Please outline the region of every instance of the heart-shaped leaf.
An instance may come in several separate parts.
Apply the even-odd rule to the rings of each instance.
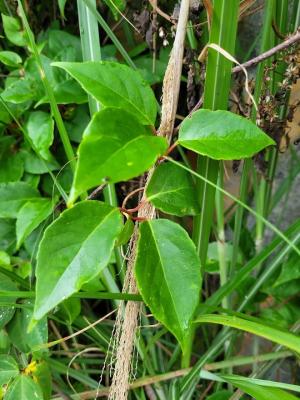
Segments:
[[[276,143],[252,122],[245,118],[228,111],[221,110],[213,111],[205,109],[201,109],[193,113],[191,117],[184,120],[180,128],[178,142],[184,147],[216,160],[235,160],[252,157],[252,156],[266,147]]]
[[[41,389],[39,385],[31,378],[25,374],[21,374],[15,379],[9,387],[5,395],[5,400],[14,400],[18,399],[27,400],[43,400],[43,394]]]
[[[122,229],[122,218],[118,209],[97,201],[84,201],[63,212],[46,230],[38,250],[36,276],[37,280],[36,289],[36,300],[33,318],[38,321],[50,310],[62,301],[79,291],[82,285],[98,275],[103,268],[108,264],[115,242]]]
[[[69,204],[72,204],[80,194],[93,187],[106,182],[116,182],[128,180],[143,173],[153,165],[159,156],[163,154],[167,148],[167,142],[165,138],[155,136],[148,127],[141,125],[133,115],[124,110],[116,108],[105,108],[94,115],[92,120],[84,132],[83,139],[79,147],[78,154],[78,160],[72,188],[70,193]]]
[[[179,225],[171,221],[163,219],[146,221],[141,224],[135,268],[136,277],[139,290],[144,300],[157,320],[161,322],[175,335],[184,351],[189,337],[191,320],[198,304],[201,287],[200,262],[194,243],[189,237],[186,231]]]
[[[113,106],[122,108],[133,114],[142,123],[146,125],[154,125],[157,112],[157,107],[155,97],[149,85],[145,83],[139,73],[133,70],[127,66],[119,63],[111,62],[94,62],[89,62],[78,63],[70,62],[56,62],[51,65],[59,67],[64,69],[74,78],[78,81],[83,88],[104,106]]]
[[[200,208],[196,198],[196,189],[190,174],[185,170],[172,163],[163,163],[156,168],[147,187],[146,192],[147,199],[158,209],[166,213],[179,216],[190,215],[195,215],[200,212]]]
[[[9,382],[12,378],[16,377],[19,373],[19,369],[17,364],[15,360],[12,356],[4,354],[0,354],[0,387]]]

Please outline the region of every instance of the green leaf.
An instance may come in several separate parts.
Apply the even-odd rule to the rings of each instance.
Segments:
[[[40,345],[47,343],[48,339],[48,331],[47,318],[45,317],[40,320],[29,333],[28,331],[30,322],[33,315],[33,310],[32,308],[33,304],[31,300],[27,300],[23,303],[26,307],[17,310],[13,318],[10,322],[7,327],[8,334],[11,341],[17,349],[18,348],[21,352],[27,353],[35,350],[36,347],[40,347]],[[47,347],[43,349],[38,351],[37,354],[48,352]]]
[[[58,4],[60,12],[62,18],[65,19],[65,12],[64,14],[66,2],[68,0],[58,0]]]
[[[224,379],[235,386],[251,396],[257,400],[295,400],[299,398],[291,394],[280,389],[269,385],[265,387],[258,384],[257,380],[248,380],[247,378],[239,377],[224,376]],[[294,384],[289,386],[295,386]]]
[[[300,279],[300,261],[299,256],[295,253],[293,252],[286,261],[286,262],[283,263],[282,268],[280,274],[277,279],[273,286],[275,287],[293,280]]]
[[[199,301],[201,287],[200,262],[194,244],[186,232],[180,225],[168,220],[159,219],[157,220],[143,222],[140,227],[140,231],[135,269],[136,278],[139,290],[144,300],[157,320],[161,322],[175,335],[184,351],[190,332],[190,326],[192,318]]]
[[[81,42],[79,37],[71,34],[63,30],[54,29],[50,29],[49,34],[48,46],[47,51],[47,55],[52,59],[63,61],[81,61],[82,59]]]
[[[40,386],[36,383],[28,376],[22,374],[17,377],[9,387],[5,395],[4,400],[15,400],[19,399],[26,400],[43,400],[43,395]]]
[[[115,19],[117,20],[121,15],[120,13],[121,13],[125,10],[126,4],[125,0],[104,0],[104,1],[110,9]]]
[[[24,166],[23,159],[20,153],[14,153],[10,148],[1,159],[0,162],[0,183],[2,183],[15,182],[20,180],[23,174],[24,170]]]
[[[13,82],[1,93],[1,97],[2,97],[4,101],[13,103],[14,104],[19,104],[28,101],[33,100],[36,96],[36,88],[33,82],[27,79],[22,78]]]
[[[84,201],[65,211],[46,230],[38,250],[36,275],[37,279],[36,290],[36,299],[33,319],[38,320],[59,303],[80,290],[81,286],[98,275],[108,263],[116,240],[122,228],[122,218],[118,209],[97,201]]]
[[[28,136],[35,150],[40,156],[46,160],[51,160],[51,155],[49,149],[53,141],[54,135],[53,133],[54,129],[54,122],[50,114],[42,111],[31,111],[25,125],[25,129]]]
[[[60,166],[52,155],[49,153],[51,155],[51,159],[49,161],[41,158],[36,155],[33,151],[21,150],[22,158],[23,156],[24,165],[24,169],[27,173],[40,175],[41,174],[47,173],[50,171],[56,170],[60,168]]]
[[[6,36],[9,41],[18,46],[25,46],[27,43],[27,37],[25,32],[22,27],[21,23],[19,19],[2,14],[3,28]]]
[[[121,246],[126,244],[130,239],[133,233],[134,229],[134,221],[133,223],[132,219],[128,218],[124,225],[122,230],[117,240],[116,245],[117,246]]]
[[[82,139],[82,135],[83,133],[90,121],[90,118],[88,109],[87,105],[80,105],[74,109],[70,109],[71,111],[71,115],[69,115],[69,119],[65,121],[65,125],[68,132],[68,134],[70,138],[73,142],[80,143]]]
[[[10,51],[0,51],[0,62],[8,66],[13,67],[17,67],[19,66],[17,65],[22,63],[22,59],[21,58],[17,53]]]
[[[71,297],[62,302],[59,306],[59,309],[56,315],[67,324],[71,325],[74,321],[80,314],[81,309],[81,305],[80,298]]]
[[[10,321],[13,316],[15,312],[15,298],[13,297],[1,297],[0,304],[0,330]],[[7,291],[15,291],[18,289],[14,282],[4,274],[0,273],[0,290]],[[2,301],[3,302],[5,303],[9,302],[13,305],[10,306],[1,306]]]
[[[0,387],[5,384],[9,383],[10,380],[15,377],[19,374],[19,370],[18,365],[13,357],[9,355],[1,354],[0,357]]]
[[[0,218],[16,218],[19,210],[26,202],[36,198],[40,197],[39,191],[28,184],[24,182],[14,182],[10,183],[0,184]]]
[[[208,246],[207,258],[206,263],[205,271],[209,273],[219,273],[220,271],[219,262],[218,243],[216,242],[210,242]],[[233,246],[231,243],[225,242],[224,244],[225,250],[225,254],[224,258],[226,262],[230,262],[232,258]],[[241,264],[243,259],[241,251],[238,251],[237,258],[237,264]]]
[[[0,250],[0,266],[3,267],[8,268],[10,265],[10,258],[9,254],[2,250]]]
[[[232,392],[226,390],[222,390],[215,393],[213,394],[208,397],[207,396],[207,400],[229,400],[232,394]]]
[[[179,216],[190,215],[194,215],[200,213],[200,208],[197,201],[195,193],[195,186],[190,174],[186,171],[174,164],[168,163],[163,163],[156,168],[147,187],[146,192],[147,199],[158,209],[166,213]]]
[[[17,248],[19,248],[23,242],[30,234],[34,229],[38,227],[40,223],[46,219],[51,213],[53,208],[53,203],[51,199],[43,198],[33,200],[25,203],[22,208],[18,212],[16,225],[17,243]]]
[[[65,69],[70,75],[78,81],[83,88],[104,106],[108,106],[119,107],[133,114],[138,118],[140,122],[146,125],[154,125],[157,112],[157,107],[155,98],[152,89],[142,79],[138,72],[132,70],[128,66],[113,62],[89,62],[79,63],[55,62],[52,65]]]
[[[194,323],[207,323],[220,324],[226,326],[228,326],[257,335],[274,342],[282,345],[297,352],[300,352],[300,338],[297,336],[289,332],[277,329],[263,323],[258,319],[252,318],[248,320],[246,315],[244,319],[239,317],[227,315],[205,314],[197,317]]]
[[[33,376],[36,383],[40,386],[43,393],[43,400],[50,400],[52,391],[52,380],[51,371],[49,365],[44,361],[40,362],[36,365],[36,369],[37,370],[33,371]]]
[[[127,180],[137,176],[143,173],[153,165],[159,156],[165,152],[167,148],[167,142],[165,138],[154,136],[149,128],[142,125],[135,119],[133,115],[124,110],[116,108],[106,108],[93,115],[93,119],[85,130],[83,138],[78,150],[78,160],[75,173],[73,185],[70,194],[69,203],[72,204],[80,194],[91,188],[106,182],[110,182],[114,183]]]
[[[12,253],[15,249],[15,243],[16,239],[15,234],[15,220],[9,219],[0,218],[0,248],[3,250],[9,252],[7,253]]]
[[[251,157],[266,147],[275,144],[273,140],[261,130],[251,121],[228,111],[219,110],[213,111],[205,109],[201,109],[193,113],[191,117],[185,119],[181,125],[180,129],[178,142],[184,147],[216,160],[236,160]]]

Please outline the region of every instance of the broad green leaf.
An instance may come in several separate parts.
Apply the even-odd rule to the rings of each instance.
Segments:
[[[36,198],[40,197],[39,191],[28,184],[24,182],[14,182],[10,183],[0,184],[0,218],[16,218],[19,210],[26,202]]]
[[[0,63],[2,63],[8,66],[15,67],[22,63],[22,59],[21,58],[17,53],[10,51],[0,51]]]
[[[38,174],[38,175],[46,173],[50,171],[56,170],[60,168],[60,166],[55,159],[49,152],[51,159],[47,160],[45,160],[37,156],[33,151],[29,151],[21,149],[21,153],[23,158],[24,164],[24,169],[27,173],[34,174]]]
[[[53,133],[54,129],[54,122],[50,114],[42,111],[31,111],[25,125],[25,129],[30,140],[35,150],[40,156],[46,160],[51,160],[51,155],[49,149],[53,141],[54,135]]]
[[[21,25],[21,23],[19,19],[2,14],[3,28],[6,36],[9,41],[18,46],[25,46],[27,43],[27,38],[26,34]]]
[[[257,319],[255,321],[252,319],[244,319],[239,317],[227,315],[205,314],[197,317],[194,323],[207,323],[220,324],[226,326],[228,326],[257,335],[274,342],[282,345],[297,352],[300,352],[300,337],[296,336],[296,335],[286,331],[280,330],[265,324],[261,322]]]
[[[27,300],[22,304],[27,307],[25,307],[17,310],[13,318],[10,322],[7,327],[8,334],[11,341],[21,352],[27,353],[31,351],[36,351],[36,347],[37,348],[44,344],[48,342],[48,334],[47,317],[42,318],[33,328],[30,332],[28,332],[29,326],[33,313],[33,303],[31,300]],[[47,348],[38,351],[38,353],[47,352]]]
[[[38,250],[36,275],[37,279],[36,290],[36,299],[33,319],[38,320],[62,301],[79,291],[82,285],[98,275],[108,263],[116,240],[122,228],[122,218],[118,209],[97,201],[84,201],[65,211],[46,229]]]
[[[10,219],[0,218],[0,247],[3,251],[7,251],[10,255],[14,250],[15,252],[15,243],[16,239],[15,230],[16,232],[15,225],[15,220]]]
[[[154,164],[158,157],[166,151],[167,143],[165,138],[155,136],[148,127],[142,126],[133,115],[124,110],[116,108],[105,108],[94,115],[92,120],[86,129],[81,143],[78,150],[78,160],[75,173],[73,185],[70,194],[69,203],[72,204],[80,194],[91,188],[106,182],[118,182],[127,180],[142,174]]]
[[[293,252],[286,261],[286,262],[283,263],[281,271],[279,276],[274,284],[274,287],[278,286],[285,283],[289,282],[293,280],[300,279],[300,260],[299,256],[295,253]]]
[[[63,61],[82,61],[82,54],[80,37],[71,34],[63,30],[54,29],[50,29],[49,34],[48,46],[47,51],[47,55],[52,59]]]
[[[0,330],[0,352],[3,353],[8,353],[10,349],[10,341],[7,333],[5,329],[1,329],[3,330]]]
[[[0,387],[3,385],[8,383],[11,379],[15,377],[19,374],[19,370],[18,365],[13,357],[9,355],[1,354],[0,357]]]
[[[53,208],[53,204],[51,199],[43,198],[38,199],[26,202],[23,206],[19,211],[17,217],[16,227],[17,241],[17,247],[18,249],[29,234],[43,221],[51,214]]]
[[[141,224],[135,268],[135,273],[139,290],[144,300],[157,320],[161,322],[175,335],[184,351],[190,332],[190,326],[192,318],[199,301],[201,286],[200,263],[195,246],[185,230],[179,225],[171,221],[163,219],[146,221]]]
[[[53,91],[55,99],[58,104],[78,104],[87,103],[88,97],[86,93],[77,82],[72,79],[68,79],[58,83],[53,87]],[[49,99],[45,96],[40,99],[36,105],[37,106],[45,103],[49,103]]]
[[[36,97],[36,88],[34,82],[31,81],[27,79],[22,78],[13,82],[1,93],[1,97],[7,102],[10,102],[14,104],[18,104],[32,100]]]
[[[8,150],[3,158],[1,158],[0,163],[0,183],[2,183],[15,182],[20,180],[23,174],[24,170],[24,164],[22,156],[20,153],[14,153],[13,151],[9,150]]]
[[[247,382],[247,378],[243,379],[228,377],[224,377],[227,381],[243,391],[253,397],[254,399],[259,400],[295,400],[299,398],[295,396],[278,388],[268,386],[266,387],[258,385],[257,383]]]
[[[200,213],[200,208],[196,198],[196,189],[190,174],[185,170],[172,163],[163,163],[156,168],[147,187],[146,192],[147,199],[158,209],[166,213],[179,216],[190,215],[194,215]]]
[[[15,312],[15,307],[14,307],[16,299],[13,296],[12,298],[8,297],[1,297],[0,302],[0,330],[10,321],[13,316]],[[7,291],[14,291],[18,290],[18,289],[14,282],[4,274],[0,273],[0,290]],[[7,303],[11,303],[11,307],[6,305],[1,306],[1,302]]]
[[[184,147],[192,150],[199,154],[204,155],[217,160],[234,160],[251,157],[266,147],[276,143],[252,122],[245,118],[228,111],[219,110],[213,111],[205,109],[201,109],[193,113],[191,117],[186,118],[181,125],[179,135],[178,142]]]
[[[43,395],[40,386],[36,383],[35,383],[33,379],[23,374],[17,377],[12,383],[9,387],[4,397],[4,400],[43,400]]]
[[[157,112],[157,107],[155,98],[150,86],[143,81],[139,73],[125,65],[113,62],[89,62],[79,63],[55,62],[52,65],[65,69],[70,75],[78,81],[83,88],[104,106],[120,107],[133,114],[142,123],[146,125],[154,125]]]

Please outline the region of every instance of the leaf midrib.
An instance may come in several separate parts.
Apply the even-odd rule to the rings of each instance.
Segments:
[[[169,291],[173,306],[178,323],[181,328],[182,334],[184,331],[184,329],[182,329],[182,324],[181,326],[180,320],[178,314],[176,310],[176,306],[171,292],[168,284],[168,280],[166,278],[165,271],[163,267],[163,264],[161,256],[157,242],[156,243],[154,232],[152,228],[150,223],[148,223],[153,239],[156,249],[160,259],[163,273],[164,278]]]
[[[53,293],[56,289],[59,283],[60,283],[64,276],[66,271],[68,268],[72,263],[79,253],[81,249],[89,238],[93,235],[98,228],[104,223],[111,214],[117,211],[116,209],[112,209],[109,213],[107,213],[105,217],[102,219],[101,223],[96,226],[89,234],[82,243],[82,244],[72,259],[68,264],[68,265],[59,279],[56,284],[47,297],[50,298],[51,298]],[[34,315],[36,312],[35,310]],[[44,239],[46,237],[45,235]],[[40,319],[43,317],[39,318]]]
[[[102,83],[90,77],[88,78],[90,79],[98,85],[110,90],[114,95],[120,98],[129,104],[136,110],[138,114],[142,115],[144,120],[146,120],[152,127],[153,123],[149,118],[148,115],[143,113],[138,107],[127,98],[121,95],[110,87],[106,86]],[[94,94],[92,94],[89,90],[85,89],[85,86],[79,82],[78,82],[83,89],[87,91],[98,101],[102,102],[102,101],[96,98]],[[64,69],[75,79],[77,80],[75,76],[70,72],[63,67],[62,68]],[[54,67],[55,65],[55,64],[61,64],[59,63],[53,63]],[[143,97],[141,95],[141,97],[143,101]],[[56,66],[60,66],[58,65],[56,65]],[[144,101],[143,104],[144,106]]]

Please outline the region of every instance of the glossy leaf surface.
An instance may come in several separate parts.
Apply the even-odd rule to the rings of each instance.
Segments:
[[[133,114],[145,125],[154,125],[157,112],[157,107],[154,95],[149,85],[144,82],[138,72],[132,70],[128,66],[113,62],[88,62],[80,63],[56,62],[51,65],[62,68],[67,71],[70,75],[78,81],[83,88],[104,106],[112,106],[122,108]]]
[[[37,279],[35,308],[34,313],[34,319],[38,320],[63,300],[80,290],[81,286],[99,274],[102,269],[108,264],[115,241],[122,228],[122,218],[118,209],[97,201],[84,201],[65,211],[46,230],[38,250],[36,275]]]
[[[180,225],[168,220],[159,219],[157,220],[143,222],[140,227],[140,232],[135,270],[136,277],[139,290],[144,300],[157,320],[163,323],[176,337],[180,343],[183,350],[189,335],[190,323],[199,300],[201,284],[200,269],[200,262],[194,245],[187,233]]]
[[[193,113],[191,117],[184,120],[180,128],[178,142],[184,147],[216,160],[236,160],[251,157],[266,147],[276,143],[251,121],[228,111],[221,110],[213,111],[205,109],[201,109]]]
[[[0,388],[3,384],[7,384],[12,378],[16,377],[19,373],[19,369],[17,364],[15,360],[12,356],[4,354],[0,354]]]
[[[179,216],[190,215],[194,215],[200,212],[200,208],[197,202],[196,197],[195,186],[190,174],[185,170],[174,164],[168,163],[163,163],[156,168],[147,187],[146,192],[147,199],[158,209],[166,213]]]
[[[163,154],[168,146],[165,138],[154,136],[149,128],[142,125],[129,112],[116,108],[106,108],[95,114],[91,122],[86,129],[78,151],[78,160],[73,185],[71,190],[69,202],[72,204],[79,195],[85,191],[91,188],[106,182],[117,182],[130,179],[143,173],[153,165],[159,156]]]
[[[26,400],[43,400],[43,395],[41,389],[37,383],[35,383],[33,379],[26,375],[22,374],[15,379],[9,387],[7,392],[5,395],[4,400],[15,400],[19,399]]]

